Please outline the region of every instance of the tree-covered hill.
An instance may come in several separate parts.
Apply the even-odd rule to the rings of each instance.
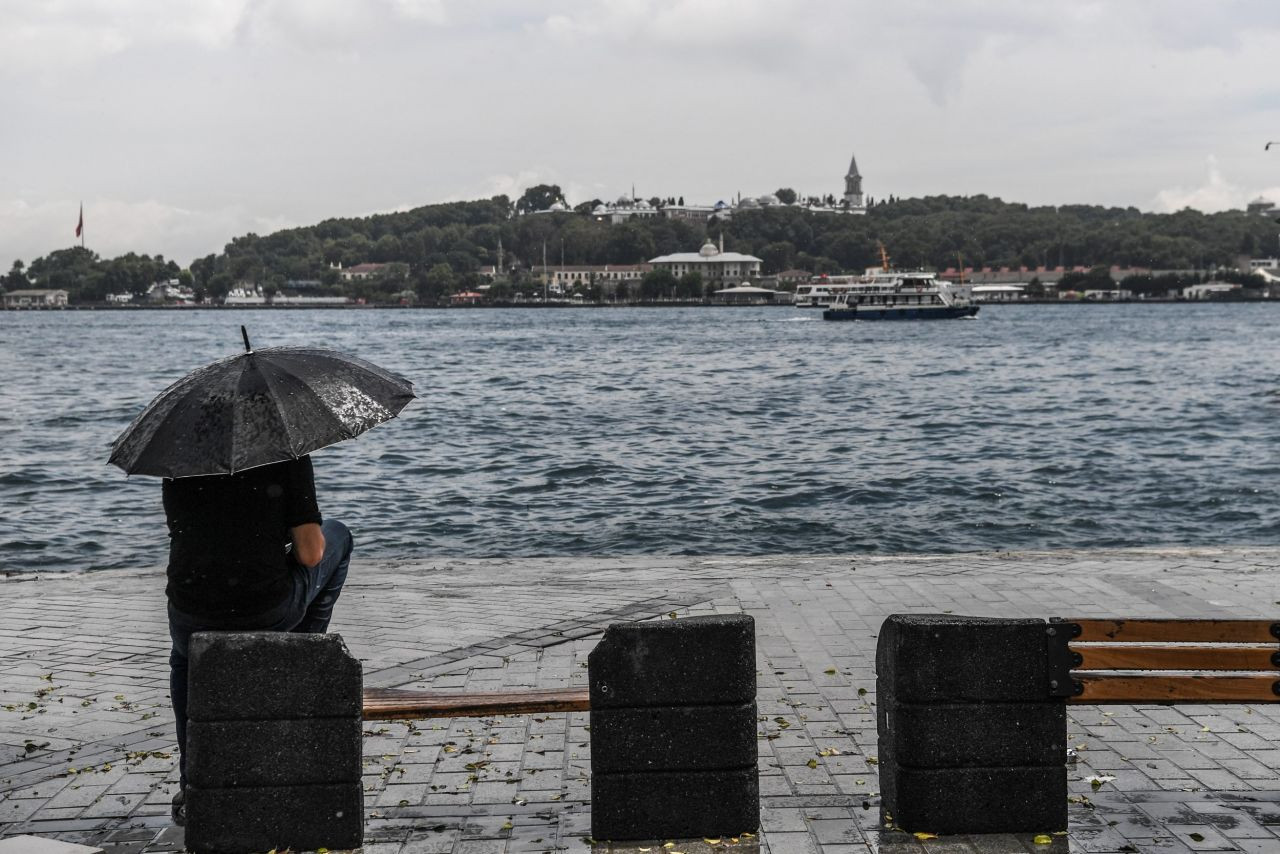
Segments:
[[[736,211],[731,219],[707,224],[660,217],[612,225],[587,215],[593,202],[580,203],[577,212],[521,214],[533,199],[559,199],[559,187],[545,186],[530,189],[516,204],[503,195],[486,200],[429,205],[406,211],[359,218],[340,218],[260,236],[252,233],[232,239],[222,253],[198,259],[189,266],[198,291],[214,298],[241,281],[276,289],[291,280],[321,281],[323,290],[380,301],[409,289],[429,303],[478,283],[477,269],[502,262],[518,286],[524,271],[546,259],[549,264],[635,264],[665,253],[696,250],[706,237],[723,238],[727,249],[761,256],[766,274],[795,267],[816,272],[858,271],[878,263],[881,242],[897,265],[943,268],[956,266],[1065,267],[1121,266],[1157,269],[1197,269],[1233,265],[1240,255],[1274,254],[1278,230],[1271,218],[1238,212],[1151,214],[1135,209],[1091,206],[1031,207],[984,196],[892,199],[874,204],[865,216],[816,213],[788,205]],[[131,255],[108,262],[82,250],[63,250],[32,262],[25,275],[42,286],[68,288],[74,301],[101,299],[106,292],[142,289],[157,267],[172,273],[172,262]],[[397,262],[387,275],[367,281],[341,282],[336,265]]]

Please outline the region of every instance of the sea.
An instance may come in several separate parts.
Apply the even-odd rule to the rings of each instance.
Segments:
[[[323,346],[360,356],[411,379],[418,396],[399,417],[358,438],[313,454],[321,511],[353,528],[358,557],[848,554],[1267,544],[1280,540],[1280,303],[1151,304],[988,306],[973,320],[828,323],[814,310],[789,307],[454,310],[144,310],[0,312],[0,569],[7,574],[163,566],[168,546],[157,478],[127,475],[106,463],[113,440],[155,395],[189,371],[241,349],[241,323],[256,346]]]

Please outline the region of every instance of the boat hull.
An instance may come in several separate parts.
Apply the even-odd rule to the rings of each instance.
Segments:
[[[965,306],[860,307],[856,308],[831,308],[823,310],[823,319],[832,321],[873,320],[909,320],[950,319],[974,316],[978,313],[978,305]]]

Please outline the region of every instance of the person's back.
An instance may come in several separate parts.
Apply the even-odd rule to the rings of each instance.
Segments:
[[[317,504],[310,457],[303,457],[234,474],[164,480],[163,499],[171,539],[166,593],[172,605],[185,614],[225,626],[274,622],[290,604],[292,560],[286,550],[292,543],[292,529],[307,524],[320,525],[323,520]]]

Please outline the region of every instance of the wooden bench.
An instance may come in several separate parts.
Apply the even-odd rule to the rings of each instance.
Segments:
[[[1280,623],[1267,620],[1160,619],[1070,619],[1052,621],[1051,626],[1062,632],[1069,658],[1070,683],[1058,694],[1071,704],[1186,703],[1280,703]]]
[[[455,717],[479,717],[496,715],[587,711],[591,709],[589,689],[539,690],[474,693],[450,693],[378,688],[364,688],[362,714],[363,720],[384,720]]]

